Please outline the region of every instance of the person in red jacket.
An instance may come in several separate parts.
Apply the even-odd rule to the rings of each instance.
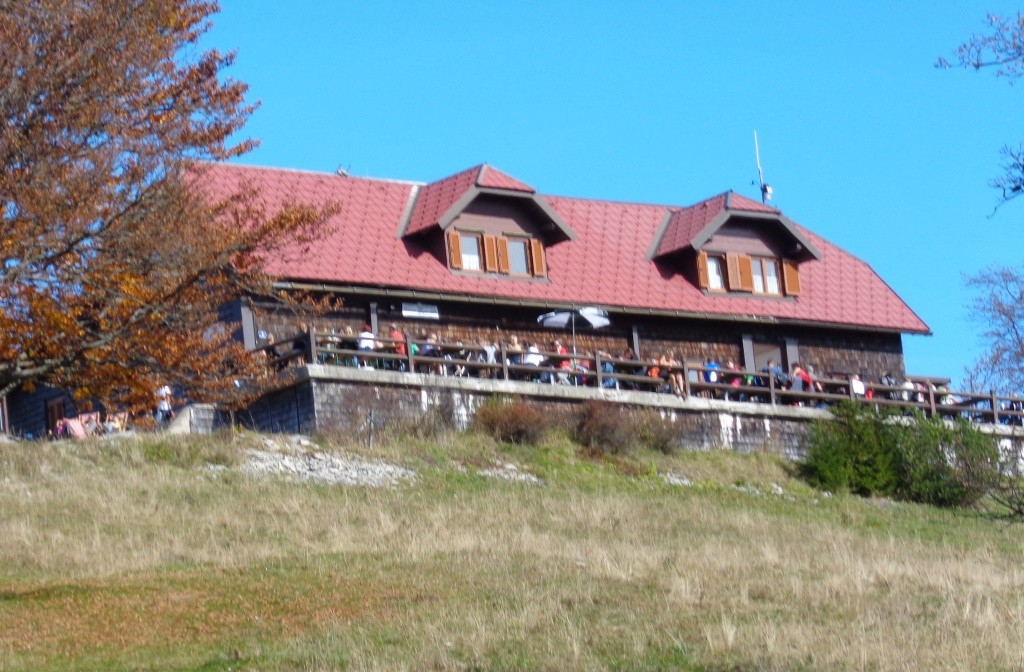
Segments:
[[[397,355],[401,357],[400,359],[391,360],[389,368],[398,371],[406,371],[407,367],[407,348],[404,334],[398,327],[396,323],[390,323],[388,337],[389,341],[389,348]]]
[[[791,389],[795,391],[810,392],[822,392],[823,388],[813,377],[810,373],[802,368],[798,362],[795,362],[792,367],[791,380]]]

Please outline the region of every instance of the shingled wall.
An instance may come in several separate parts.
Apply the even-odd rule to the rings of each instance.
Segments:
[[[778,345],[785,359],[787,339],[796,343],[796,356],[802,364],[814,366],[819,375],[834,373],[859,373],[866,380],[877,381],[886,371],[901,380],[905,372],[901,335],[801,326],[785,326],[760,323],[643,315],[612,316],[612,325],[602,330],[577,329],[575,339],[578,352],[589,354],[601,349],[617,357],[634,344],[634,327],[638,338],[639,354],[643,359],[654,359],[671,349],[677,358],[696,362],[732,360],[742,366],[744,359],[743,341],[745,336],[756,342]],[[542,350],[548,350],[556,337],[568,348],[572,347],[571,332],[541,328],[536,320],[542,309],[479,303],[438,302],[440,320],[403,319],[400,302],[375,300],[379,335],[385,336],[392,321],[410,338],[423,338],[434,333],[444,342],[476,345],[481,339],[506,344],[514,334],[521,344],[537,342]],[[348,325],[357,333],[370,319],[371,307],[368,299],[351,297],[338,312],[316,317],[298,317],[289,311],[263,307],[254,311],[256,332],[262,331],[279,341],[311,327],[323,331],[333,328],[340,332]],[[943,372],[916,372],[936,375]]]

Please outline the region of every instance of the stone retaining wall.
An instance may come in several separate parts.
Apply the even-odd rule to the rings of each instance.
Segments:
[[[312,365],[295,370],[294,385],[269,394],[237,417],[241,423],[266,431],[311,433],[319,431],[365,433],[370,425],[381,428],[401,422],[409,422],[429,412],[444,412],[459,426],[468,426],[476,409],[493,395],[520,396],[548,409],[554,417],[568,417],[574,409],[590,400],[611,401],[633,410],[654,409],[678,425],[680,447],[703,450],[724,448],[746,452],[766,450],[796,459],[803,454],[802,441],[810,420],[830,417],[826,410],[729,402],[701,398],[683,399],[663,394],[468,378],[453,378],[422,374],[410,374],[325,365]]]

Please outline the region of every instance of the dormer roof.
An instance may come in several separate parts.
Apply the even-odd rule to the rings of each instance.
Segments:
[[[576,235],[562,219],[536,191],[533,187],[487,164],[482,164],[443,179],[419,187],[410,213],[399,233],[400,237],[410,236],[435,228],[445,229],[475,200],[483,194],[513,200],[534,206],[544,219],[567,239],[575,239]]]
[[[728,191],[685,208],[670,210],[663,225],[661,236],[656,245],[652,258],[657,258],[689,248],[699,252],[721,227],[731,220],[740,219],[757,222],[759,226],[781,232],[799,246],[802,255],[820,259],[821,254],[797,226],[777,209],[731,191]]]

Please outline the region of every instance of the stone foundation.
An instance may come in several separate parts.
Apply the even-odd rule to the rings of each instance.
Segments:
[[[267,395],[236,418],[241,423],[264,431],[305,433],[346,431],[361,435],[370,427],[382,428],[423,417],[428,412],[441,412],[457,426],[468,426],[476,409],[492,396],[518,396],[547,408],[554,418],[565,418],[586,401],[610,401],[634,410],[654,409],[678,426],[679,447],[693,450],[729,449],[743,452],[768,451],[795,459],[803,455],[803,438],[811,420],[830,417],[827,411],[819,409],[721,401],[701,398],[685,399],[663,394],[468,378],[453,378],[422,374],[411,374],[324,365],[311,365],[294,371],[294,385]]]

